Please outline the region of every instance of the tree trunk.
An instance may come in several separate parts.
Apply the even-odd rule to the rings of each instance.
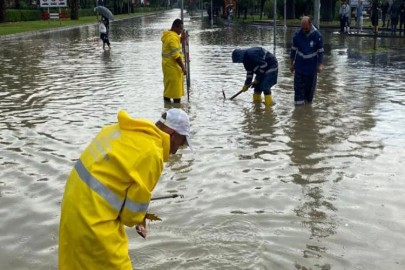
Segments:
[[[321,0],[320,17],[322,21],[333,21],[334,17],[333,14],[333,10],[334,4],[333,6],[334,1],[332,0]]]
[[[260,0],[260,20],[262,20],[262,16],[265,3],[266,0]]]
[[[6,21],[6,9],[5,0],[0,0],[0,23],[2,23]]]
[[[20,0],[15,0],[15,9],[20,9],[21,5],[20,4]]]
[[[71,3],[71,20],[78,20],[79,18],[79,0],[72,0]]]
[[[309,16],[311,13],[314,6],[314,2],[313,4],[312,0],[306,0],[305,15],[305,16]]]
[[[286,16],[287,18],[285,19],[295,19],[295,9],[294,0],[286,0],[286,14],[287,12]]]
[[[247,17],[247,13],[248,9],[246,6],[244,9],[244,18],[246,21]],[[1,1],[2,0],[0,0],[0,1]]]

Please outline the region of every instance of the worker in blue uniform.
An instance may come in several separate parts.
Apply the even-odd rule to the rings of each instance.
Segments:
[[[291,59],[290,70],[293,74],[295,70],[294,81],[295,98],[294,96],[295,105],[303,105],[306,103],[312,103],[316,87],[317,79],[317,73],[322,71],[323,67],[322,63],[324,50],[323,45],[323,38],[321,34],[314,25],[312,25],[310,18],[306,16],[302,18],[301,27],[295,34],[293,38],[293,44],[292,44],[290,57]]]
[[[253,101],[261,101],[262,99],[261,94],[263,91],[265,103],[268,107],[272,104],[271,87],[277,83],[278,73],[278,62],[275,56],[263,48],[261,47],[254,47],[249,49],[237,49],[233,51],[232,56],[232,61],[235,63],[243,63],[244,67],[247,72],[246,79],[242,90],[247,91],[250,87],[254,87]],[[253,82],[253,74],[256,74],[255,79]]]

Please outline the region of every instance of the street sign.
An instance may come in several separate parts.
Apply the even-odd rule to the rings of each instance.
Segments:
[[[350,7],[357,7],[359,0],[350,0]],[[366,1],[362,1],[364,7],[369,7],[370,5],[370,1],[368,1],[364,0]]]
[[[67,0],[40,0],[40,7],[50,8],[57,7],[67,7]]]

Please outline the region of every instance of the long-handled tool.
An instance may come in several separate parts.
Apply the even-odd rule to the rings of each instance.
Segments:
[[[181,197],[179,198],[184,198],[184,195],[177,194],[173,194],[173,195],[164,196],[151,198],[151,201],[165,199],[174,198]]]
[[[243,91],[244,93],[244,90],[240,90],[240,91],[231,97],[230,100],[232,100],[242,93]]]

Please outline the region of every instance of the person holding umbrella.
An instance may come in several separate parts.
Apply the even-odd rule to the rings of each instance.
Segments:
[[[111,11],[107,8],[103,6],[98,6],[94,9],[101,15],[102,18],[99,28],[100,30],[100,37],[103,41],[103,49],[105,49],[105,44],[107,44],[109,48],[110,49],[111,49],[109,40],[108,35],[109,37],[109,22],[110,20],[114,20],[114,17]],[[105,27],[105,31],[101,29],[104,28]],[[104,26],[104,27],[101,24],[102,23]]]
[[[109,49],[111,49],[110,43],[108,38],[109,22],[106,18],[102,16],[102,19],[99,26],[100,36],[100,38],[103,42],[103,48],[105,51],[105,44],[107,44]]]

